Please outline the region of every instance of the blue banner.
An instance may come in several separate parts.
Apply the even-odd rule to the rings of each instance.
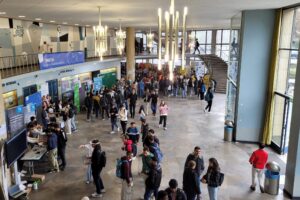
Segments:
[[[32,104],[38,107],[42,105],[42,99],[41,92],[36,92],[38,93],[35,93],[26,97],[25,98],[25,105]]]
[[[81,63],[85,62],[84,52],[82,51],[74,51],[72,52],[65,52],[51,53],[39,54],[39,57],[40,69],[43,70],[59,67],[64,66]]]

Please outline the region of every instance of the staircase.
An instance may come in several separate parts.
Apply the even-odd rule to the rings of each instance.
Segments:
[[[227,80],[227,74],[228,66],[226,62],[224,60],[217,56],[213,54],[207,54],[205,55],[199,55],[199,56],[203,61],[207,67],[212,79],[216,80],[217,83],[216,88],[216,93],[221,93],[226,94]]]

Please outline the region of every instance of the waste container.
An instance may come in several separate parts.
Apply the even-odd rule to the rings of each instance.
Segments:
[[[273,195],[277,195],[279,191],[280,175],[280,168],[279,164],[273,161],[272,162],[268,162],[266,166],[265,176],[264,189],[266,193]]]
[[[226,125],[224,128],[224,140],[227,141],[231,142],[232,141],[233,127]]]

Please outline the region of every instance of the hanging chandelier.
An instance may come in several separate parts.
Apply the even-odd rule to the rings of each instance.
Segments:
[[[120,23],[120,28],[117,32],[116,30],[116,40],[115,38],[116,44],[116,48],[117,48],[120,55],[122,55],[122,53],[125,47],[126,32],[121,29],[121,21]]]
[[[147,47],[149,48],[150,54],[151,52],[153,47],[154,35],[155,34],[151,33],[151,28],[150,31],[147,35],[146,33],[147,43]]]
[[[95,56],[99,56],[101,61],[102,59],[103,61],[103,56],[104,54],[107,50],[107,30],[108,30],[107,26],[102,26],[101,23],[101,7],[98,7],[99,13],[99,25],[93,27],[94,31],[95,39]]]
[[[173,81],[173,73],[175,66],[175,61],[178,60],[179,54],[178,49],[179,43],[178,39],[179,31],[179,15],[180,17],[179,11],[175,11],[175,4],[174,0],[171,0],[169,11],[165,11],[165,50],[164,59],[166,63],[167,61],[169,68],[169,74],[170,72],[169,79]],[[181,67],[184,68],[185,66],[185,52],[186,30],[186,25],[187,7],[184,7],[183,14],[182,37],[182,42],[181,46],[182,46],[181,58],[182,62],[181,63]],[[161,68],[162,54],[161,31],[162,33],[162,12],[160,7],[158,10],[158,28],[159,28],[158,32],[159,36],[158,61],[158,67],[159,71]]]

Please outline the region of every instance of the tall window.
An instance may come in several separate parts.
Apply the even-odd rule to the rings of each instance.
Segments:
[[[230,51],[229,53],[230,47],[230,30],[217,30],[216,41],[216,55],[220,57],[225,61],[229,61],[229,57]]]
[[[201,30],[197,31],[192,31],[191,34],[197,38],[200,46],[199,45],[200,54],[211,54],[211,47],[212,35],[212,31],[210,30]],[[194,49],[190,49],[190,53],[193,53],[194,51]]]

